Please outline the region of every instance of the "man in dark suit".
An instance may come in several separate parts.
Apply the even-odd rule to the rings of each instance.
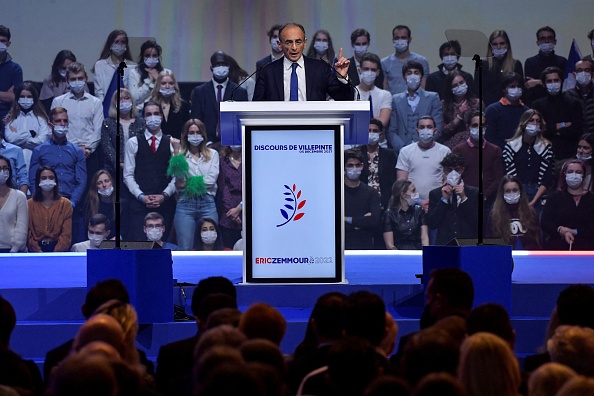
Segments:
[[[441,162],[446,180],[443,186],[432,190],[429,195],[429,209],[426,217],[428,225],[431,229],[437,229],[437,234],[435,245],[444,245],[454,238],[476,238],[478,223],[478,189],[464,184],[462,177],[464,170],[464,159],[460,154],[449,153]]]
[[[221,51],[217,51],[210,58],[211,67],[210,68],[213,73],[212,80],[194,88],[192,92],[192,105],[191,112],[192,118],[199,119],[205,124],[209,142],[215,143],[220,141],[219,118],[219,102],[230,100],[233,93],[233,100],[240,101],[247,101],[247,91],[241,87],[235,90],[239,86],[228,79],[230,63],[227,55]]]
[[[278,43],[279,31],[282,25],[278,24],[274,24],[267,33],[271,47],[271,54],[257,61],[256,66],[256,70],[260,69],[262,66],[281,58],[283,55],[281,48]],[[257,74],[256,77],[257,80]]]
[[[302,25],[292,23],[287,23],[280,29],[278,46],[282,49],[284,57],[271,63],[259,72],[252,101],[325,101],[328,95],[336,100],[352,100],[354,95],[350,83],[339,76],[347,76],[348,69],[350,62],[342,56],[342,48],[340,49],[338,59],[333,68],[321,60],[304,57],[303,52],[306,45],[305,31]]]

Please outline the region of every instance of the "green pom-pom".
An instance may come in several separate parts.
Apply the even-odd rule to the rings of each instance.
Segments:
[[[171,157],[169,163],[167,171],[167,175],[170,177],[184,177],[188,175],[189,170],[189,166],[184,155],[180,154]]]
[[[206,185],[204,181],[204,177],[202,175],[198,176],[193,176],[188,179],[186,185],[184,192],[185,195],[191,197],[201,196],[207,193]]]

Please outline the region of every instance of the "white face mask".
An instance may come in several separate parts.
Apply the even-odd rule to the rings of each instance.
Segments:
[[[171,96],[175,93],[175,89],[171,88],[168,89],[164,88],[160,88],[159,92],[165,97],[169,97]]]
[[[553,51],[555,47],[555,44],[551,43],[541,43],[543,44],[539,44],[539,47],[540,51],[547,53],[549,53]]]
[[[110,49],[113,54],[117,56],[119,56],[123,55],[126,51],[126,45],[122,44],[113,44]]]
[[[159,60],[158,58],[148,57],[146,58],[144,58],[144,63],[147,67],[152,68],[153,68],[159,64]]]
[[[197,146],[201,144],[199,143],[202,143],[204,139],[202,135],[198,134],[191,134],[193,135],[188,135],[188,142],[193,146]]]
[[[153,115],[154,116],[149,116],[145,121],[148,128],[148,129],[153,130],[157,130],[160,126],[162,121],[162,117],[161,116]]]
[[[107,197],[111,196],[114,190],[114,186],[110,186],[104,189],[100,189],[98,190],[98,194],[101,194],[99,195]]]
[[[358,168],[352,167],[354,168],[346,168],[346,175],[349,180],[354,181],[358,180],[362,171],[362,168]]]
[[[2,53],[6,52],[8,47],[4,43],[0,43],[0,53]]]
[[[516,204],[519,202],[521,195],[521,193],[519,192],[515,192],[513,193],[504,193],[504,196],[503,196],[506,203],[511,205]]]
[[[495,58],[502,58],[507,52],[507,48],[498,49],[492,48],[492,53]]]
[[[155,242],[160,241],[163,235],[163,231],[162,228],[148,228],[146,233],[148,240]]]
[[[442,59],[442,61],[444,65],[447,69],[452,69],[457,63],[457,56],[453,55],[447,55],[449,56],[444,56]]]
[[[59,74],[62,78],[66,78],[67,74],[67,70],[65,69],[61,69],[59,70]]]
[[[468,91],[468,87],[466,83],[465,83],[452,88],[452,93],[456,96],[462,96],[466,95],[467,91]]]
[[[420,197],[420,194],[418,193],[412,193],[414,194],[410,194],[410,198],[405,198],[406,201],[409,206],[413,206],[416,204]]]
[[[130,102],[121,102],[119,107],[121,112],[126,114],[130,112],[132,108],[132,103]]]
[[[553,95],[557,95],[561,90],[561,83],[547,83],[546,86],[546,88],[549,94]]]
[[[540,131],[540,126],[535,124],[527,124],[525,128],[525,132],[530,136],[536,136]]]
[[[7,170],[5,171],[0,171],[0,185],[4,185],[7,181],[9,177],[9,171]]]
[[[217,233],[218,232],[209,230],[210,231],[202,231],[201,234],[201,239],[204,245],[210,245],[214,244],[217,238]]]
[[[328,49],[328,42],[320,41],[315,41],[314,44],[314,48],[318,54],[319,55],[321,55],[326,53]]]
[[[217,66],[213,68],[213,74],[216,78],[221,80],[226,79],[229,73],[229,67],[227,66]]]
[[[582,185],[583,181],[583,175],[578,173],[566,173],[565,177],[566,181],[567,184],[569,188],[576,189]]]
[[[426,129],[416,130],[418,131],[419,139],[422,143],[426,144],[431,142],[433,139],[434,133],[434,129],[424,128]]]
[[[363,71],[361,74],[361,81],[368,85],[373,85],[377,76],[377,73],[373,71],[367,70],[369,71]]]
[[[369,132],[369,135],[368,142],[370,145],[374,145],[378,143],[380,138],[380,134],[376,132]]]
[[[279,49],[277,38],[272,38],[270,41],[272,50],[277,53],[280,53],[281,51],[280,47]]]
[[[416,90],[419,86],[421,81],[421,77],[417,75],[413,74],[406,76],[406,79],[407,87],[411,89],[412,90]]]
[[[477,127],[475,128],[470,128],[469,130],[470,136],[473,140],[478,141],[479,139],[479,128]],[[485,128],[483,128],[482,134],[483,138],[485,133]]]
[[[398,40],[393,40],[393,45],[397,52],[405,52],[408,48],[408,40],[404,39],[396,39]]]
[[[230,146],[230,147],[233,152],[237,152],[241,151],[242,146],[240,145],[234,145]]]
[[[18,102],[20,106],[23,110],[28,110],[33,106],[34,102],[33,98],[20,98],[19,97]]]
[[[458,185],[461,179],[461,174],[456,171],[457,170],[453,170],[447,175],[446,180],[448,185],[454,186]]]
[[[592,78],[592,74],[587,72],[578,72],[580,73],[576,73],[576,81],[580,86],[584,86],[590,83]]]
[[[366,54],[368,49],[368,45],[354,45],[353,48],[354,48],[354,52],[357,57],[361,57]]]
[[[100,234],[99,235],[88,232],[88,238],[90,242],[90,245],[95,248],[99,247],[101,243],[104,239],[104,236]]]
[[[53,131],[58,137],[62,137],[66,135],[68,132],[68,126],[63,126],[57,125],[59,126],[54,126]]]
[[[522,95],[522,88],[517,87],[513,87],[511,88],[507,88],[507,95],[509,99],[514,100],[519,99]]]
[[[69,84],[70,90],[74,93],[79,93],[83,91],[85,86],[85,81],[80,81],[76,80],[78,81],[70,81]]]
[[[51,191],[56,186],[56,182],[53,180],[47,179],[45,180],[41,180],[39,184],[39,187],[44,191]]]
[[[585,161],[592,159],[592,155],[591,153],[586,155],[582,155],[578,153],[576,154],[576,158],[580,160]]]

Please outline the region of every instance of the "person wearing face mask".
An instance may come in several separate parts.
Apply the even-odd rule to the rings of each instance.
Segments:
[[[60,194],[61,186],[58,180],[58,172],[48,165],[35,168],[34,184],[36,187],[33,192],[31,198],[27,201],[29,217],[27,246],[29,252],[67,252],[71,246],[73,208],[70,200]],[[75,150],[81,150],[74,146]]]
[[[541,225],[543,231],[545,235],[545,248],[553,250],[594,250],[594,201],[594,193],[583,188],[583,177],[585,173],[585,165],[582,160],[572,159],[565,163],[560,172],[557,190],[550,195],[543,211]]]
[[[398,94],[393,96],[392,103],[392,111],[387,138],[394,151],[398,154],[402,147],[417,141],[418,137],[415,128],[420,117],[428,115],[431,116],[435,123],[435,129],[440,132],[443,121],[442,106],[438,95],[434,92],[428,92],[421,88],[421,84],[424,74],[423,68],[422,64],[416,61],[407,61],[401,71],[403,77],[406,82],[407,90]]]
[[[236,242],[242,238],[242,150],[242,146],[231,146],[222,148],[220,155],[221,156],[217,192],[217,202],[219,217],[219,226],[222,236],[223,244],[226,249],[233,249]]]
[[[445,79],[451,72],[456,71],[462,75],[468,86],[468,89],[473,92],[475,88],[473,76],[469,73],[462,70],[462,65],[458,63],[460,56],[462,50],[460,44],[457,40],[451,40],[444,43],[439,47],[439,58],[443,61],[438,66],[438,70],[428,75],[425,88],[427,91],[436,92],[443,100],[443,94],[448,92],[444,88]]]
[[[482,82],[483,90],[483,101],[486,107],[498,101],[500,97],[500,88],[503,77],[509,73],[517,73],[520,77],[520,88],[524,86],[524,76],[522,64],[520,61],[513,58],[511,44],[507,33],[503,30],[496,30],[489,36],[486,57],[488,59],[482,60],[483,78]],[[474,80],[476,86],[474,91],[478,92],[480,82],[478,78],[478,72],[475,70]]]
[[[0,154],[0,225],[0,253],[9,253],[26,252],[28,221],[27,199],[24,193],[16,189],[12,179],[12,168],[10,160],[6,157]]]
[[[506,139],[511,138],[518,125],[520,118],[529,108],[521,101],[523,80],[521,75],[514,73],[508,73],[501,78],[501,90],[503,95],[499,101],[491,104],[486,108],[485,112],[486,118],[490,121],[486,131],[486,137],[489,141],[502,149],[505,145]]]
[[[0,130],[3,129],[2,121],[9,110],[11,105],[15,99],[14,90],[23,83],[23,74],[22,69],[19,64],[15,63],[7,51],[11,43],[11,33],[9,28],[3,25],[0,25]]]
[[[145,103],[150,99],[151,93],[155,86],[159,73],[165,70],[170,70],[164,68],[161,64],[162,47],[155,41],[151,39],[144,42],[141,47],[137,65],[132,67],[129,72],[127,89],[128,87],[139,111],[141,111]]]
[[[85,224],[94,216],[98,214],[104,215],[110,221],[106,228],[111,235],[115,235],[115,188],[114,181],[111,174],[106,170],[99,170],[92,178],[87,195],[85,205]],[[121,212],[126,213],[126,201],[121,200]],[[122,221],[121,228],[125,228],[127,223]],[[124,235],[125,232],[120,231]]]
[[[207,147],[207,135],[204,124],[199,119],[189,119],[182,129],[181,141],[172,141],[174,152],[169,162],[168,173],[176,178],[175,184],[179,196],[175,212],[174,221],[178,245],[181,250],[194,250],[195,235],[198,223],[205,217],[218,222],[218,217],[215,199],[217,188],[217,180],[219,173],[219,155],[217,151]]]
[[[526,79],[525,86],[526,92],[524,96],[526,104],[529,106],[536,100],[547,96],[547,90],[540,77],[542,72],[547,68],[552,67],[556,67],[565,72],[567,64],[567,59],[561,56],[555,54],[555,46],[557,42],[555,30],[548,26],[544,26],[537,30],[536,35],[537,40],[536,43],[539,48],[538,54],[526,59],[524,66]]]
[[[145,104],[143,112],[146,128],[144,133],[131,138],[126,142],[123,173],[124,182],[132,196],[129,203],[129,209],[127,214],[129,226],[128,235],[121,235],[126,240],[143,240],[145,236],[142,228],[145,216],[150,212],[159,212],[164,219],[164,239],[168,238],[176,205],[174,195],[176,191],[175,179],[167,174],[170,159],[174,152],[173,145],[177,139],[164,134],[161,129],[162,115],[161,109],[157,103],[149,101]]]
[[[419,205],[427,212],[429,203],[429,192],[434,189],[442,186],[443,172],[441,161],[452,151],[447,147],[434,141],[435,136],[437,132],[435,120],[430,116],[423,116],[418,120],[416,131],[418,141],[409,145],[404,147],[400,152],[396,165],[397,175],[397,180],[411,180],[415,185],[420,197]]]
[[[11,159],[17,180],[13,180],[20,190],[26,193],[25,185],[28,185],[28,170],[33,149],[49,139],[51,134],[51,130],[48,124],[48,117],[38,99],[37,91],[33,82],[29,81],[25,81],[22,85],[15,90],[15,94],[18,99],[13,103],[5,121],[6,126],[4,130],[4,135],[5,143],[0,137],[0,154],[4,155]]]
[[[369,127],[369,143],[358,148],[362,154],[364,166],[360,178],[360,180],[367,184],[378,192],[380,196],[380,201],[382,208],[387,208],[391,193],[391,189],[395,179],[395,174],[394,170],[396,163],[396,156],[393,150],[381,148],[380,143],[384,136],[384,127],[381,121],[375,118],[370,120]]]
[[[577,149],[576,158],[584,162],[586,169],[584,176],[584,189],[591,191],[594,191],[594,178],[592,177],[593,163],[592,157],[594,145],[594,133],[586,133],[580,137],[578,142]]]
[[[419,195],[416,191],[415,185],[409,180],[397,180],[392,187],[392,192],[388,207],[383,216],[383,237],[385,244],[385,248],[389,250],[420,250],[424,246],[429,245],[428,228],[425,221],[425,211],[416,203],[419,199]]]
[[[212,80],[194,88],[192,92],[192,106],[191,113],[193,118],[199,119],[204,123],[208,135],[207,142],[216,143],[220,142],[219,113],[219,102],[230,100],[232,93],[235,89],[234,98],[235,101],[247,101],[247,91],[241,87],[235,90],[238,85],[228,78],[230,66],[229,60],[226,54],[221,51],[217,51],[210,58],[210,68],[213,74]]]
[[[592,54],[587,55],[584,59],[592,63],[594,60],[593,56],[594,54],[594,29],[592,29],[587,35],[588,40],[590,41],[591,45]]]
[[[424,56],[411,52],[409,47],[412,40],[411,32],[410,28],[404,25],[396,25],[392,31],[392,38],[395,51],[393,54],[387,56],[381,60],[382,69],[386,77],[384,81],[384,89],[389,91],[394,95],[404,92],[409,88],[406,79],[402,72],[404,67],[408,62],[415,61],[421,65],[421,77],[420,86],[425,88],[425,76],[429,76],[430,72],[428,61]]]
[[[515,135],[508,140],[503,150],[503,156],[506,174],[516,176],[520,179],[532,207],[540,214],[542,207],[546,201],[547,186],[551,186],[554,163],[554,157],[551,143],[542,135],[546,125],[540,113],[536,110],[531,109],[526,111],[521,117]]]
[[[92,70],[94,74],[94,94],[101,102],[105,104],[105,110],[104,114],[107,118],[110,96],[117,87],[116,83],[117,75],[116,71],[121,62],[125,62],[127,66],[124,70],[123,82],[122,86],[128,86],[128,78],[129,72],[135,64],[132,59],[132,56],[128,44],[128,38],[127,33],[123,30],[112,30],[108,36],[99,57]]]
[[[347,74],[348,74],[349,80],[355,85],[359,85],[361,81],[360,78],[361,72],[360,68],[363,57],[368,53],[370,42],[370,33],[365,29],[356,29],[351,34],[351,44],[354,53],[353,57],[349,58],[350,62]],[[375,86],[382,89],[384,88],[384,75],[381,66],[381,60],[378,66],[378,72],[374,82]]]
[[[196,247],[196,251],[216,251],[231,250],[229,249],[224,249],[223,246],[221,234],[216,222],[212,219],[206,218],[202,218],[198,224],[198,229],[201,237],[197,238]]]
[[[104,168],[108,170],[111,174],[115,174],[116,170],[122,172],[124,165],[124,147],[126,142],[131,138],[143,134],[146,127],[144,120],[139,114],[133,97],[128,89],[122,88],[120,91],[120,103],[119,107],[120,113],[120,123],[119,127],[120,141],[120,157],[116,164],[115,151],[117,126],[117,91],[112,96],[109,113],[109,117],[104,120],[101,136],[101,147],[103,154],[102,162]]]
[[[444,87],[450,88],[442,93],[442,102],[441,100],[444,123],[438,141],[448,147],[452,148],[458,144],[465,141],[468,137],[468,131],[466,127],[466,121],[470,118],[471,114],[482,108],[480,101],[473,93],[468,83],[460,72],[454,70],[447,75],[444,81]]]
[[[88,222],[88,240],[74,244],[69,251],[76,252],[85,252],[90,249],[98,249],[102,241],[109,238],[110,232],[110,220],[105,215],[98,213],[91,217]]]
[[[362,57],[359,69],[360,79],[360,83],[357,87],[360,96],[360,100],[365,101],[370,101],[372,117],[380,120],[385,128],[387,126],[391,116],[392,104],[392,95],[387,91],[377,87],[375,82],[381,71],[381,64],[378,56],[371,53],[367,53]],[[355,99],[357,99],[357,93],[355,93]]]
[[[271,53],[263,58],[256,62],[256,70],[260,69],[264,65],[271,62],[281,58],[283,55],[282,49],[279,47],[278,43],[279,31],[282,25],[278,24],[274,24],[267,32],[267,36],[271,49]],[[256,81],[257,79],[257,73],[256,75]]]
[[[51,104],[54,98],[69,92],[71,90],[67,80],[67,67],[72,63],[77,61],[76,56],[69,50],[65,49],[58,52],[53,62],[51,69],[51,73],[44,79],[42,87],[39,93],[39,99],[48,113],[51,108]],[[89,92],[87,84],[84,91]]]
[[[330,64],[336,62],[335,53],[333,46],[331,37],[328,31],[323,29],[320,29],[314,33],[310,46],[306,54],[307,57],[316,59],[320,59]]]
[[[180,90],[173,72],[167,70],[160,72],[155,83],[155,86],[152,91],[150,101],[159,104],[162,110],[162,119],[161,128],[164,133],[169,135],[174,138],[179,139],[181,135],[181,131],[184,124],[190,117],[190,106],[188,102],[181,98]]]
[[[177,245],[164,241],[163,241],[166,229],[165,221],[163,216],[157,212],[148,212],[144,218],[144,226],[143,228],[145,235],[146,240],[154,242],[160,246],[164,249],[169,249],[173,251],[177,251],[178,249]]]
[[[547,91],[547,96],[534,101],[532,107],[543,115],[546,124],[546,128],[543,132],[543,136],[551,142],[558,165],[555,169],[559,169],[566,160],[574,157],[577,144],[579,137],[583,132],[583,119],[582,108],[579,102],[569,96],[562,94],[561,91],[563,84],[563,71],[555,67],[548,67],[542,72],[541,80]]]
[[[344,180],[345,249],[360,249],[367,250],[374,249],[374,243],[373,239],[379,226],[381,210],[379,196],[376,190],[364,183],[361,183],[360,178],[363,167],[362,155],[357,149],[351,149],[344,152],[345,169]]]
[[[464,159],[460,154],[450,153],[440,162],[443,169],[443,185],[432,190],[429,194],[429,208],[426,219],[429,228],[437,230],[435,245],[445,245],[454,238],[476,238],[478,229],[478,189],[465,184],[462,178],[465,168]]]
[[[487,229],[489,237],[498,238],[502,238],[506,245],[511,245],[513,250],[539,250],[543,247],[540,241],[540,229],[537,213],[533,207],[529,205],[529,201],[522,184],[521,180],[516,176],[505,175],[501,179],[496,192],[496,198],[489,216]]]
[[[584,119],[583,118],[584,132],[590,133],[594,133],[594,89],[592,83],[592,79],[594,67],[593,61],[581,60],[575,63],[574,75],[576,80],[576,86],[564,92],[564,95],[568,96],[580,102],[582,108]]]

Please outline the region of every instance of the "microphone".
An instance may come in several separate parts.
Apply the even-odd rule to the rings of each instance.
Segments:
[[[271,61],[271,59],[269,59],[261,66],[257,69],[245,79],[236,87],[232,90],[230,101],[233,101],[234,99],[234,94],[236,90],[240,87],[249,79],[258,72],[268,65]]]
[[[331,64],[326,60],[321,58],[322,61],[331,68],[331,70],[335,72],[338,76],[347,81],[351,87],[355,90],[357,94],[357,99],[355,100],[359,101],[361,100],[360,96],[360,92],[356,86],[346,77],[337,72]]]

